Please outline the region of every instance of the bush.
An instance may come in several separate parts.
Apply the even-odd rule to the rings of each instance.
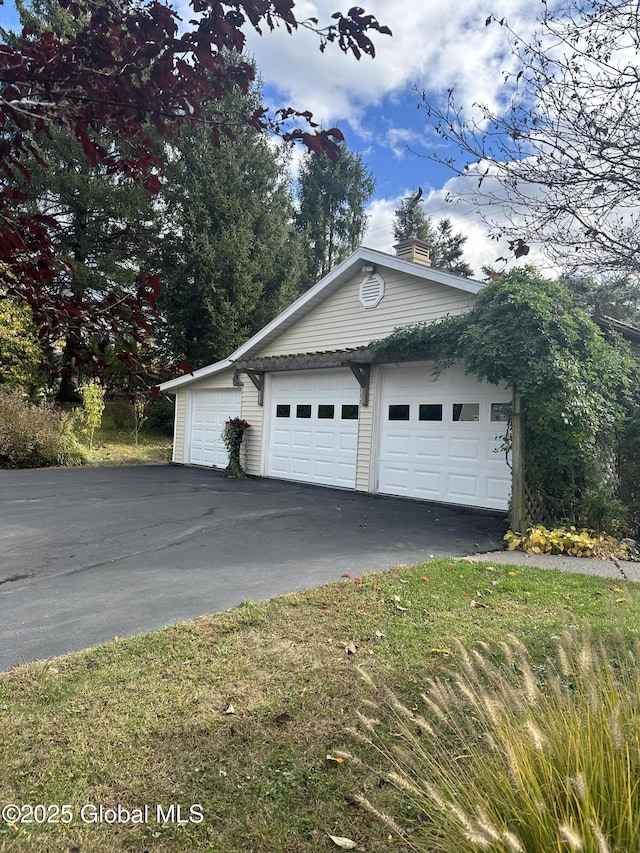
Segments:
[[[416,851],[527,853],[556,850],[602,853],[637,850],[640,833],[640,683],[638,676],[640,644],[632,648],[620,633],[596,645],[587,632],[570,631],[557,638],[556,656],[537,674],[524,646],[512,636],[502,644],[500,654],[487,648],[469,653],[460,643],[457,650],[458,668],[447,677],[430,680],[417,711],[410,710],[392,696],[386,705],[394,710],[393,741],[380,737],[377,721],[362,717],[370,733],[361,737],[384,754],[386,779],[401,793],[416,822],[405,836],[407,846]]]
[[[43,467],[55,465],[82,464],[83,456],[73,432],[70,419],[51,404],[34,405],[25,400],[19,391],[0,391],[0,468],[24,468]]]
[[[620,448],[619,459],[620,497],[628,509],[629,530],[632,535],[640,535],[640,410],[638,410],[626,425]]]

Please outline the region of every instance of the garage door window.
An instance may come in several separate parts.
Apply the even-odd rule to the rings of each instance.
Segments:
[[[388,411],[388,421],[410,421],[410,405],[406,404],[390,404]]]
[[[357,420],[359,413],[359,406],[352,404],[343,404],[341,408],[341,416],[342,420]]]
[[[478,422],[480,413],[479,410],[480,408],[479,403],[454,403],[452,413],[454,422]]]
[[[419,404],[419,421],[437,421],[439,422],[443,420],[443,404]]]
[[[490,420],[493,422],[504,422],[508,421],[510,405],[509,403],[491,403],[491,411]]]
[[[318,419],[333,419],[335,411],[335,406],[332,404],[320,404],[318,407]]]
[[[309,404],[298,404],[296,407],[296,417],[303,419],[311,418],[312,406]]]
[[[291,406],[288,404],[278,404],[276,407],[276,418],[289,418],[290,414]]]

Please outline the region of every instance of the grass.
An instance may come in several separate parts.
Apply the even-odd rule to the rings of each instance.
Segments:
[[[94,437],[92,450],[84,446],[88,464],[99,466],[160,463],[170,461],[172,449],[172,439],[166,435],[145,430],[140,433],[137,445],[132,429],[109,426],[97,429]]]
[[[349,732],[371,692],[359,669],[394,691],[411,707],[431,678],[446,677],[457,658],[456,642],[471,650],[480,642],[500,642],[511,632],[526,644],[535,670],[554,647],[553,636],[574,623],[588,623],[595,639],[617,627],[635,638],[640,634],[638,591],[634,584],[544,570],[441,559],[413,567],[398,568],[259,603],[245,602],[236,609],[157,632],[117,641],[80,654],[18,668],[0,676],[0,803],[70,804],[74,819],[68,824],[0,825],[0,850],[50,853],[78,849],[83,853],[215,851],[222,853],[309,853],[339,849],[329,836],[352,838],[361,852],[400,849],[400,839],[366,810],[351,805],[354,795],[376,792],[376,801],[402,824],[408,819],[392,786],[381,786],[381,776],[341,760],[338,751],[359,749]],[[82,822],[79,809],[85,803],[132,809],[151,804],[148,823],[98,824]],[[204,818],[201,823],[158,823],[154,804],[168,805],[180,804],[187,818],[189,805],[200,804]]]

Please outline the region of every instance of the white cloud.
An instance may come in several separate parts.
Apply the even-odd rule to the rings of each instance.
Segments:
[[[532,263],[545,275],[552,277],[560,272],[538,248],[532,246],[528,255],[517,260],[512,258],[505,264],[497,260],[511,255],[506,239],[497,241],[490,238],[490,227],[482,219],[478,210],[462,200],[447,202],[447,196],[463,196],[468,188],[465,178],[451,178],[441,189],[429,191],[423,202],[424,212],[436,222],[443,218],[450,218],[454,231],[463,233],[467,238],[464,249],[464,258],[473,269],[476,278],[481,278],[482,266],[487,266],[501,270]],[[367,210],[369,217],[367,233],[363,242],[368,247],[393,254],[393,223],[394,213],[403,199],[412,193],[407,189],[399,197],[375,200]],[[486,182],[492,182],[492,192],[505,198],[504,206],[496,205],[491,208],[491,217],[496,226],[508,224],[509,202],[504,191],[494,179],[486,178]],[[511,213],[510,220],[515,219]]]
[[[386,0],[370,0],[362,5],[393,31],[393,37],[372,33],[376,49],[375,60],[365,56],[359,61],[341,53],[336,45],[329,45],[324,53],[319,53],[317,36],[302,29],[290,36],[282,27],[260,37],[249,33],[248,45],[267,84],[277,87],[294,107],[309,109],[326,124],[347,120],[355,126],[361,122],[365,109],[380,104],[383,98],[416,85],[442,94],[452,85],[465,105],[478,101],[494,104],[505,96],[501,73],[513,62],[505,29],[496,24],[486,27],[487,8],[482,0],[469,0],[455,5],[448,0],[432,0],[426,4],[391,3]],[[529,33],[534,25],[535,6],[528,0],[497,0],[496,16],[504,15],[519,29]],[[302,1],[294,7],[298,18],[315,17],[326,23],[339,3],[334,0]]]

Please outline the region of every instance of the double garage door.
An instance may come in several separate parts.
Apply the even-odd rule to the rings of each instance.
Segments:
[[[483,508],[507,509],[511,489],[511,471],[500,448],[505,430],[510,395],[508,391],[466,375],[462,366],[452,366],[436,380],[432,380],[430,367],[413,367],[386,368],[383,373],[379,428],[378,491],[382,493]]]

